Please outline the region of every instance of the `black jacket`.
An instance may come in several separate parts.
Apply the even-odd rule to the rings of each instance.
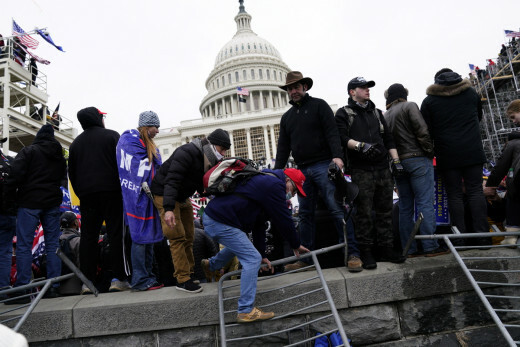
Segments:
[[[341,144],[346,151],[346,155],[348,158],[350,168],[357,169],[371,170],[388,168],[388,150],[396,147],[395,146],[393,139],[381,111],[375,108],[375,104],[369,100],[366,108],[359,106],[352,98],[348,98],[348,105],[356,114],[353,118],[352,124],[349,127],[349,116],[343,107],[337,110],[335,118],[341,140]],[[347,148],[347,144],[350,139],[358,141],[377,145],[381,151],[381,155],[370,162],[358,152]],[[383,127],[383,132],[381,132],[381,124]],[[379,116],[379,120],[375,117]]]
[[[12,215],[16,213],[16,206],[8,206],[4,203],[5,199],[7,179],[10,176],[14,159],[9,156],[4,156],[0,149],[0,210],[0,214]]]
[[[69,154],[69,177],[73,188],[75,192],[80,199],[92,193],[121,191],[116,156],[116,148],[120,135],[115,131],[104,128],[101,115],[83,114],[77,117],[84,130],[73,142],[70,147]]]
[[[289,102],[293,105],[282,117],[280,124],[280,130],[275,165],[275,169],[281,169],[285,167],[291,151],[294,159],[297,165],[306,165],[334,158],[342,158],[342,154],[337,129],[334,120],[334,116],[330,107],[324,100],[311,97],[307,93],[300,103]]]
[[[482,117],[482,108],[481,99],[466,78],[460,82],[450,85],[434,84],[428,87],[426,92],[428,96],[422,101],[421,112],[428,126],[433,143],[438,167],[449,169],[481,164],[486,162],[481,138],[479,121]]]
[[[507,196],[516,200],[520,200],[520,132],[515,131],[508,134],[508,141],[495,167],[487,180],[486,186],[491,187],[497,187],[505,176],[507,175],[506,182],[507,192]],[[509,173],[509,169],[513,169],[513,177],[510,177]]]
[[[384,115],[384,117],[393,136],[399,156],[401,160],[414,157],[424,157],[433,158],[433,145],[429,135],[427,126],[416,103],[406,101],[404,102],[393,102]]]
[[[155,176],[152,182],[151,189],[152,193],[164,197],[163,206],[165,211],[173,211],[176,202],[183,202],[197,191],[201,194],[203,191],[204,157],[200,141],[194,141],[177,148],[170,157],[163,164]]]
[[[39,132],[36,136],[32,145],[23,148],[15,158],[12,167],[11,174],[7,181],[6,189],[7,197],[6,195],[7,204],[14,204],[15,199],[19,207],[34,209],[46,209],[60,206],[63,196],[60,187],[60,183],[66,175],[66,162],[62,152],[62,146],[54,137],[54,135],[42,134]]]

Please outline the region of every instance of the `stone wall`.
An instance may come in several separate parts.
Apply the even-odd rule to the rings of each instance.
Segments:
[[[345,330],[354,346],[503,346],[507,344],[451,254],[438,257],[409,259],[405,264],[379,263],[376,270],[352,274],[341,268],[323,270]],[[128,292],[102,294],[98,297],[90,296],[77,296],[43,300],[20,331],[29,339],[32,346],[219,346],[218,304],[216,283],[204,284],[204,291],[199,294],[182,293],[171,287],[149,292],[136,293]],[[226,330],[228,338],[248,333],[275,332],[312,320],[326,311],[326,304],[283,319],[245,325],[236,325]],[[334,328],[332,317],[292,331],[245,342],[228,343],[229,346],[278,346],[294,342]],[[496,269],[520,268],[518,263],[497,259],[500,254],[517,255],[519,250],[465,251],[465,255],[485,255],[496,259],[483,261],[486,267]],[[283,297],[292,297],[302,291],[319,286],[316,280],[297,288],[286,288],[258,295],[257,303],[261,305]],[[283,286],[308,276],[309,272],[283,276],[274,281],[263,281],[259,286],[259,291]],[[316,294],[309,298],[302,298],[272,307],[278,316],[310,301],[323,299],[324,295]],[[520,308],[519,300],[500,298],[496,304],[503,308]],[[514,294],[514,287],[486,288],[489,293]],[[495,273],[490,278],[518,282],[518,276]],[[516,313],[511,312],[501,315],[507,322],[520,320]],[[226,319],[233,321],[235,314],[231,313]],[[233,308],[233,304],[228,304],[226,309]]]

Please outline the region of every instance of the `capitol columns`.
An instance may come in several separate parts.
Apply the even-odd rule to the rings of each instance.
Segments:
[[[231,97],[230,103],[231,101],[231,110],[232,114],[238,113],[237,112],[237,108],[235,103],[235,98],[233,94],[231,94],[230,99]],[[237,100],[236,100],[237,103],[239,101]]]
[[[273,102],[273,97],[272,92],[273,91],[269,90],[269,96],[267,100],[267,106],[268,108],[272,108],[274,107]]]
[[[265,108],[264,105],[263,98],[263,94],[261,90],[259,92],[259,110],[263,110]]]
[[[271,162],[271,153],[269,143],[269,139],[268,134],[267,125],[265,125],[263,126],[264,140],[265,146],[266,158],[267,162]]]
[[[251,142],[251,139],[250,128],[246,128],[247,143],[248,153],[248,158],[254,159],[253,158]]]
[[[273,150],[273,158],[276,158],[276,150],[277,150],[275,134],[274,129],[274,125],[270,125],[271,139],[271,143]]]

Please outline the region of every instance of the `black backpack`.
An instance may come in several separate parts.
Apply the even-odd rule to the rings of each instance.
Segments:
[[[77,235],[70,235],[66,238],[62,239],[59,240],[60,244],[60,248],[61,250],[67,257],[70,260],[75,264],[76,258],[70,246],[70,240],[76,237],[80,237]],[[66,264],[62,262],[62,270],[61,274],[64,275],[72,272]]]

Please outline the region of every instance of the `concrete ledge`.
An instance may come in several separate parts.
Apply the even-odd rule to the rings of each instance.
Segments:
[[[436,333],[443,330],[456,330],[489,322],[489,317],[451,254],[432,258],[414,258],[403,264],[378,263],[378,269],[354,274],[342,268],[324,270],[325,278],[348,335],[355,336],[357,344],[372,343],[382,343],[386,341],[408,339],[416,335]],[[65,341],[69,347],[79,341],[91,345],[113,345],[116,340],[128,346],[149,345],[148,341],[162,341],[160,345],[215,345],[218,338],[218,292],[216,283],[203,284],[204,292],[197,294],[188,294],[171,287],[149,292],[128,292],[100,294],[97,298],[93,296],[76,296],[42,300],[20,331],[33,345],[58,346]],[[319,287],[318,279],[314,279],[298,287],[278,288],[316,275],[315,270],[287,275],[273,280],[260,281],[257,302],[260,305],[284,298],[291,298],[305,291]],[[271,307],[279,315],[312,302],[326,298],[321,292]],[[498,258],[501,254],[518,255],[518,250],[499,249],[486,251],[464,251],[463,256],[481,255]],[[520,268],[520,261],[484,260],[487,267],[495,269]],[[303,318],[308,321],[321,312],[329,311],[328,304],[301,312],[299,319]],[[299,334],[311,334],[315,331],[324,331],[329,322],[325,320],[300,333],[292,332],[294,338]],[[288,325],[289,321],[299,317],[289,317],[264,325],[267,330]],[[263,341],[263,345],[285,343],[293,338],[289,336],[281,340],[277,336]],[[243,330],[253,328],[241,326],[227,334],[241,334]],[[226,310],[236,310],[236,300],[231,300],[235,303],[226,303]],[[234,320],[236,314],[232,311],[226,319]],[[231,295],[238,293],[238,286],[230,290]],[[225,285],[238,283],[240,281],[227,281]],[[518,281],[518,277],[511,277],[511,281]],[[262,329],[257,323],[253,329]],[[509,277],[502,274],[494,274],[500,277]],[[511,307],[519,304],[506,303]]]

